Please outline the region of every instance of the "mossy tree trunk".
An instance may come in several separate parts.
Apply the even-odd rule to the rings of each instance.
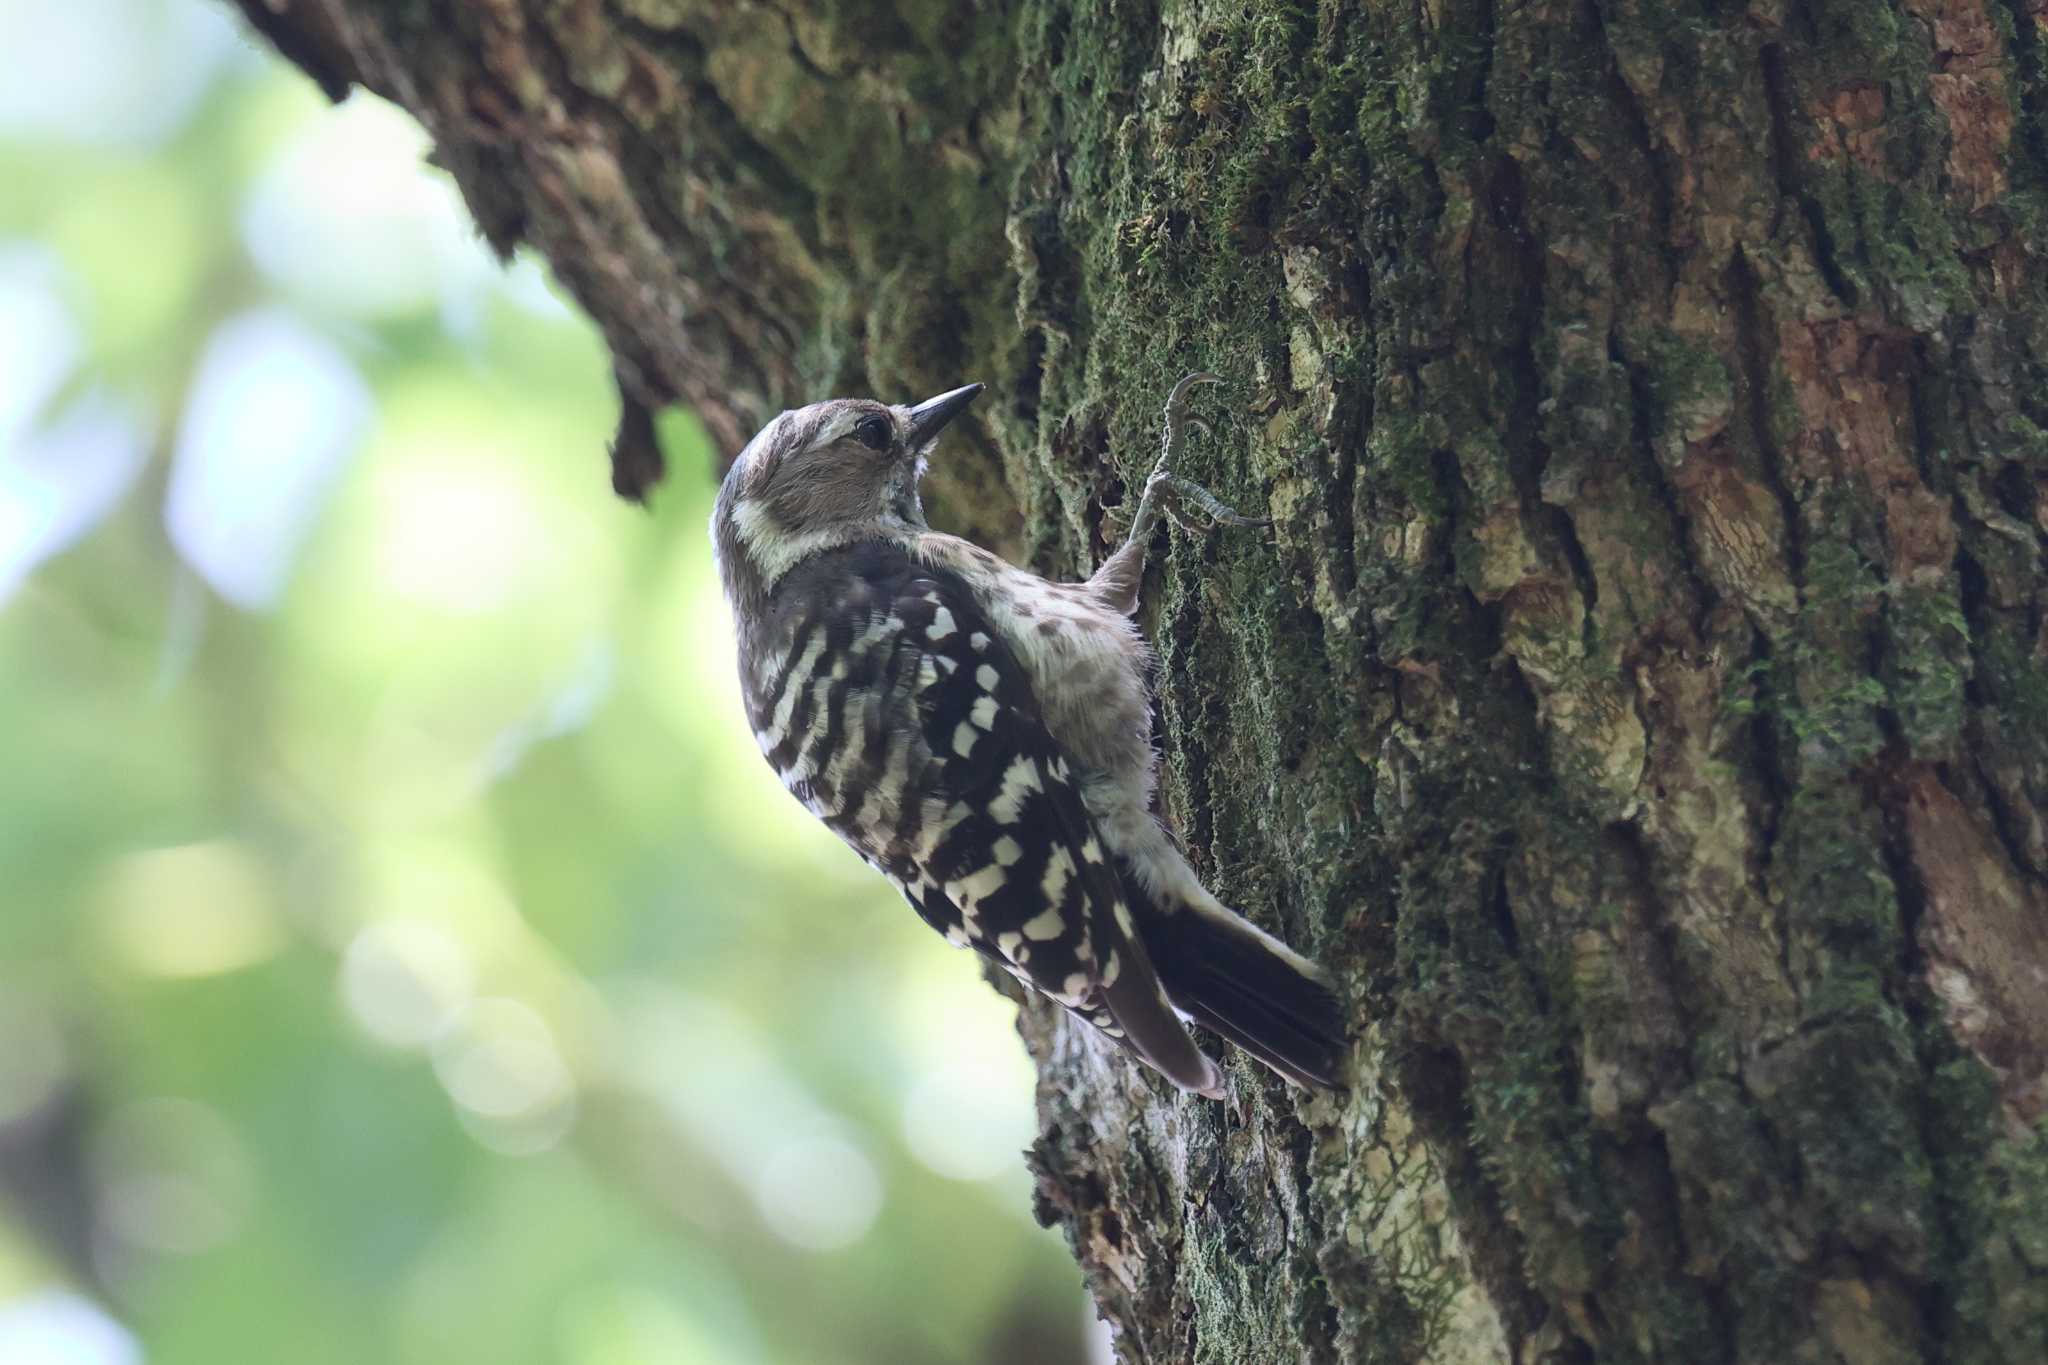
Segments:
[[[1360,1040],[1351,1092],[1308,1100],[1239,1063],[1234,1107],[1171,1095],[1044,1010],[1027,1011],[1045,1129],[1031,1159],[1129,1361],[1455,1360],[2026,1361],[2048,1360],[2048,634],[2048,7],[2040,0],[1183,0],[1169,4],[841,0],[810,6],[682,0],[241,0],[251,17],[333,92],[361,83],[418,113],[495,244],[535,243],[606,330],[628,399],[619,481],[645,481],[644,408],[686,401],[730,452],[772,410],[836,392],[915,397],[978,378],[995,392],[937,472],[937,517],[1048,571],[1085,572],[1114,538],[1112,508],[1152,455],[1160,397],[1186,369],[1228,377],[1188,471],[1276,523],[1270,535],[1173,536],[1154,585],[1169,809],[1213,886],[1343,975]]]

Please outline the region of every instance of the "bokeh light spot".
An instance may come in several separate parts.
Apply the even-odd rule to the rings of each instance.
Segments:
[[[374,1040],[395,1047],[423,1047],[441,1035],[454,1015],[469,1003],[474,987],[474,968],[468,949],[460,940],[435,925],[413,917],[396,917],[372,922],[357,933],[344,952],[339,979],[341,998],[352,1020]]]
[[[520,1156],[552,1147],[567,1131],[575,1115],[575,1086],[550,1028],[538,1012],[521,1002],[503,997],[476,1000],[433,1047],[434,1069],[474,1136],[498,1150]]]
[[[792,1244],[815,1251],[829,1251],[847,1246],[865,1237],[882,1207],[882,1185],[874,1165],[862,1151],[838,1136],[820,1135],[789,1142],[773,1150],[759,1176],[757,1198],[765,1221],[776,1234]]]
[[[202,977],[247,967],[273,956],[287,940],[269,873],[250,851],[234,841],[216,840],[126,854],[109,867],[101,888],[102,925],[115,958],[136,974],[163,977]]]

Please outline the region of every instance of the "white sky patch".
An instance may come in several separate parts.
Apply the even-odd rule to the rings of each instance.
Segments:
[[[85,1297],[57,1289],[44,1289],[0,1301],[0,1359],[15,1365],[143,1365],[143,1354],[133,1334]]]
[[[82,351],[82,331],[63,294],[63,275],[55,259],[43,249],[19,245],[0,246],[0,378],[0,446],[18,440],[78,362]]]
[[[578,315],[575,306],[565,298],[542,258],[529,247],[522,246],[504,270],[501,283],[506,298],[515,305],[536,316],[556,321],[569,321]]]
[[[339,349],[281,309],[248,313],[224,323],[210,338],[181,423],[165,512],[168,532],[185,560],[224,598],[249,610],[269,607],[282,591],[297,550],[318,515],[321,502],[366,429],[374,407],[371,394],[352,363]]]
[[[146,423],[134,407],[97,388],[83,395],[47,427],[10,443],[0,436],[0,603],[4,603],[40,563],[62,551],[100,521],[128,489],[147,458]]]
[[[452,333],[472,332],[483,297],[501,285],[503,271],[477,233],[449,177],[424,164],[431,141],[413,118],[392,104],[358,91],[346,103],[313,120],[285,146],[254,187],[242,213],[242,236],[254,262],[265,275],[306,304],[330,315],[368,321],[408,316],[438,308]],[[532,300],[530,285],[519,296]]]
[[[40,563],[63,550],[107,514],[131,484],[147,455],[147,422],[135,406],[100,388],[90,389],[52,417],[44,411],[75,370],[83,354],[83,332],[65,296],[63,272],[47,252],[29,247],[0,246],[0,602],[4,602]]]
[[[215,78],[236,60],[254,64],[258,57],[240,37],[227,6],[197,0],[0,0],[0,34],[6,34],[7,79],[0,82],[0,137],[119,147],[149,147],[168,139],[184,125]]]

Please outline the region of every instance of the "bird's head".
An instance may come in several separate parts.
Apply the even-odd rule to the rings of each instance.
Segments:
[[[757,434],[734,461],[721,486],[712,518],[713,541],[728,591],[767,592],[784,573],[812,554],[867,538],[911,534],[927,529],[918,492],[928,450],[938,435],[984,387],[976,382],[908,407],[861,399],[834,399],[781,413]]]

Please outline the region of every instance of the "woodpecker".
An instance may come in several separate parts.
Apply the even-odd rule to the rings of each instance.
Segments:
[[[1175,386],[1166,403],[1162,448],[1121,546],[1083,583],[1053,583],[927,524],[918,489],[934,439],[983,389],[973,383],[911,406],[842,398],[780,413],[745,447],[724,478],[710,525],[722,584],[735,620],[744,703],[760,750],[794,796],[897,887],[928,925],[1049,997],[1185,1090],[1222,1099],[1225,1077],[1184,1028],[1182,1015],[1233,1042],[1292,1083],[1335,1089],[1346,1044],[1340,1007],[1326,973],[1208,893],[1155,813],[1157,757],[1151,736],[1153,656],[1134,619],[1149,543],[1168,504],[1197,507],[1213,521],[1251,524],[1171,469],[1186,428],[1189,389],[1216,377],[1194,373]]]

